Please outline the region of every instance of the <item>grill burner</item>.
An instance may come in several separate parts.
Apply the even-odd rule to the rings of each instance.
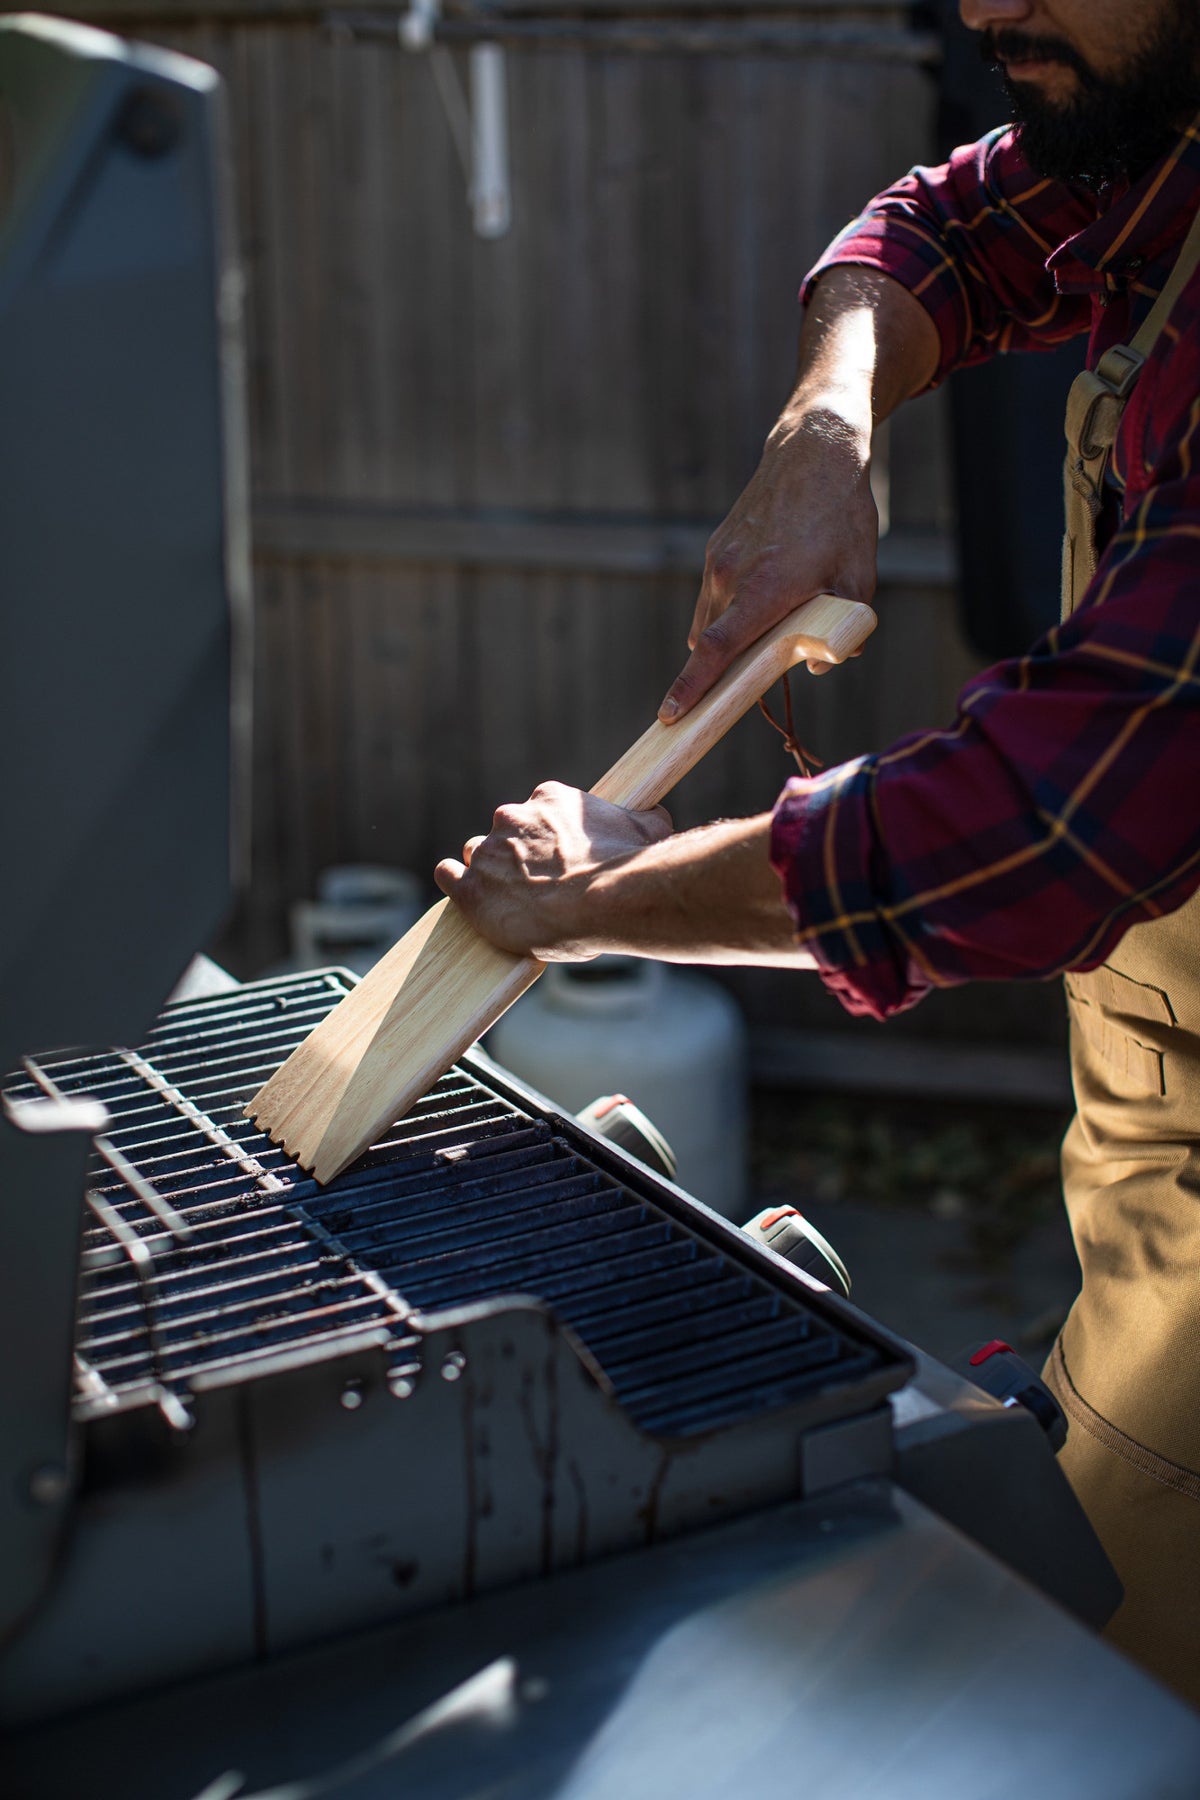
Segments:
[[[593,1353],[626,1411],[646,1431],[678,1437],[707,1430],[883,1370],[888,1358],[870,1338],[856,1339],[819,1316],[796,1290],[781,1292],[613,1175],[581,1133],[576,1141],[458,1065],[389,1135],[329,1189],[321,1189],[240,1114],[246,1099],[342,996],[348,985],[336,972],[320,972],[167,1007],[143,1050],[43,1058],[10,1090],[12,1099],[87,1095],[103,1102],[112,1121],[91,1168],[77,1344],[77,1408],[82,1417],[155,1400],[172,1423],[188,1422],[188,1383],[199,1374],[236,1373],[257,1358],[385,1330],[397,1382],[419,1341],[405,1326],[414,1310],[425,1312],[525,1292],[549,1304]]]

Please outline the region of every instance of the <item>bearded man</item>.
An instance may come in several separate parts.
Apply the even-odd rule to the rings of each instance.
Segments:
[[[868,482],[873,428],[901,402],[967,363],[1089,335],[1087,363],[1068,404],[1063,621],[1019,659],[989,669],[962,692],[955,723],[785,788],[772,814],[673,835],[665,813],[630,814],[554,783],[497,814],[493,832],[438,868],[439,883],[493,942],[553,961],[615,950],[679,960],[811,967],[851,1011],[886,1019],[939,985],[1066,975],[1077,1113],[1064,1145],[1064,1186],[1084,1282],[1047,1368],[1071,1425],[1061,1460],[1126,1588],[1110,1638],[1197,1705],[1200,1698],[1200,786],[1200,223],[1200,4],[1177,0],[961,0],[961,14],[1004,73],[1016,123],[887,189],[831,246],[805,285],[799,376],[752,481],[711,543],[685,666],[662,705],[664,721],[683,716],[735,655],[805,599],[823,590],[866,601],[874,593],[877,522]]]

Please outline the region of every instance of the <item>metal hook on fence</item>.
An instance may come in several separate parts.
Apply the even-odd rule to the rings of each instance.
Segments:
[[[512,222],[511,191],[509,176],[506,61],[503,47],[493,43],[477,43],[468,50],[469,99],[450,52],[435,40],[440,13],[440,0],[410,0],[409,10],[398,19],[398,39],[405,51],[425,53],[463,171],[476,234],[488,240],[506,235]]]

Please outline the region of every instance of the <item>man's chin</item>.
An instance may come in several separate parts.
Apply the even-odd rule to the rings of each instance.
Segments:
[[[1005,85],[1021,118],[1043,110],[1064,111],[1079,99],[1081,87],[1076,73],[1058,62],[1047,61],[1005,65]]]

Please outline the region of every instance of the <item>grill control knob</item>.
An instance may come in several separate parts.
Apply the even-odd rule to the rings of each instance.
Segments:
[[[677,1165],[674,1153],[662,1134],[638,1107],[621,1093],[599,1097],[577,1115],[579,1122],[601,1137],[613,1143],[645,1164],[657,1174],[668,1179],[675,1179]]]
[[[1067,1418],[1055,1395],[1028,1364],[1004,1340],[994,1339],[985,1344],[972,1346],[953,1359],[950,1366],[1008,1407],[1019,1405],[1032,1413],[1044,1430],[1053,1450],[1057,1453],[1066,1441],[1068,1426]]]
[[[758,1240],[823,1284],[848,1297],[850,1289],[850,1279],[844,1263],[822,1234],[793,1206],[776,1206],[763,1210],[741,1228],[746,1234]]]

